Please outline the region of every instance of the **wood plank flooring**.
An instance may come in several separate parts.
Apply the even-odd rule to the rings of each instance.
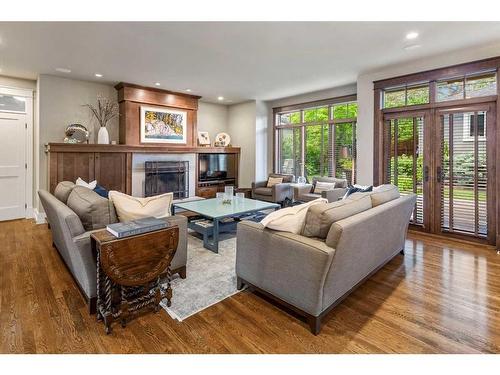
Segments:
[[[305,323],[259,296],[245,291],[207,309],[181,323],[172,320],[163,310],[156,314],[149,314],[131,322],[125,330],[116,324],[112,335],[105,335],[103,325],[87,313],[85,304],[74,282],[51,243],[51,235],[46,225],[35,225],[31,220],[0,222],[0,353],[500,353],[500,258],[492,248],[436,238],[411,232],[405,246],[406,256],[399,255],[330,313],[319,336],[313,336]]]

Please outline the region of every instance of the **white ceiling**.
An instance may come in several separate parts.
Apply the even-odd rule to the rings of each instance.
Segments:
[[[500,40],[500,22],[251,22],[247,23],[227,22],[173,22],[33,23],[18,23],[0,22],[0,74],[22,78],[35,79],[38,74],[49,74],[72,78],[113,83],[124,81],[149,86],[159,81],[162,88],[183,92],[187,87],[207,101],[217,101],[218,95],[233,103],[251,99],[270,100],[356,82],[358,74],[384,66]],[[407,41],[404,36],[410,31],[417,31],[421,35],[414,41]],[[70,74],[56,72],[56,68],[71,68]],[[405,50],[407,44],[420,44],[420,48]],[[94,73],[103,73],[103,78],[95,78]]]

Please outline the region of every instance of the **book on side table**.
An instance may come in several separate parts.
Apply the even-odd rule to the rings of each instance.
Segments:
[[[118,238],[122,238],[154,231],[158,230],[163,229],[169,226],[168,222],[163,219],[159,219],[152,217],[148,217],[144,218],[138,219],[132,221],[120,223],[111,224],[106,226],[106,230],[113,235]]]

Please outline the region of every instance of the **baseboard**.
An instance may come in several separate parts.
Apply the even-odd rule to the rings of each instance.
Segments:
[[[35,220],[36,224],[45,224],[46,222],[46,215],[44,212],[40,212],[36,207],[33,211],[33,217]]]

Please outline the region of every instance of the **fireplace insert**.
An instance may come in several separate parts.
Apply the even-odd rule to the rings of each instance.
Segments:
[[[165,193],[172,192],[174,199],[187,198],[189,195],[189,161],[145,161],[145,196],[148,197]]]

